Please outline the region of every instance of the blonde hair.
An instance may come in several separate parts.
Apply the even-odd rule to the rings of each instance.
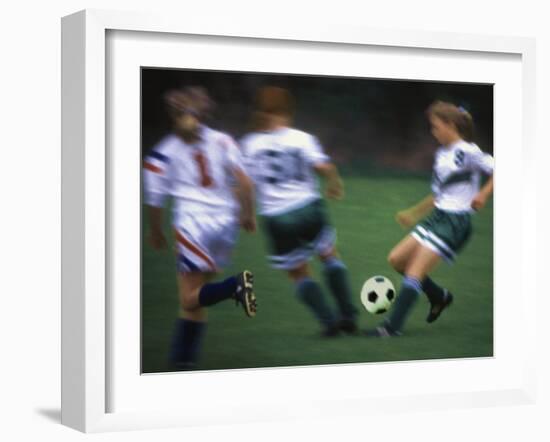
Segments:
[[[436,117],[438,118],[447,124],[453,124],[461,138],[468,142],[472,142],[474,138],[474,123],[471,114],[463,108],[448,102],[436,101],[428,107],[426,112],[428,117]]]

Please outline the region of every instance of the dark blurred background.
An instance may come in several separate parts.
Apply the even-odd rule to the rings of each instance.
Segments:
[[[473,116],[476,128],[476,142],[483,150],[493,154],[493,86],[484,84],[395,80],[253,73],[142,68],[142,147],[145,154],[171,127],[162,100],[163,94],[170,89],[188,85],[205,86],[217,105],[214,113],[207,125],[229,133],[237,140],[247,132],[255,91],[263,85],[275,85],[289,88],[296,100],[295,127],[314,134],[319,138],[326,151],[340,167],[348,172],[404,172],[423,173],[431,170],[436,142],[431,135],[425,113],[426,108],[435,100],[450,101],[467,109]]]

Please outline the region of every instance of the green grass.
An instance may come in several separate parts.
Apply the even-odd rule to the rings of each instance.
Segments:
[[[227,268],[222,277],[247,268],[255,272],[255,290],[258,296],[259,310],[255,319],[249,319],[230,300],[209,308],[209,320],[199,370],[222,369],[430,359],[493,356],[493,211],[490,205],[474,217],[474,234],[454,266],[442,264],[432,275],[435,280],[455,293],[455,303],[436,323],[430,325],[424,322],[429,303],[423,295],[405,326],[405,336],[396,339],[380,340],[357,337],[343,337],[327,340],[318,337],[318,326],[310,314],[296,298],[291,284],[284,273],[269,268],[265,257],[266,245],[261,232],[254,235],[241,233],[231,266]],[[386,262],[387,253],[406,233],[393,220],[394,213],[416,202],[427,194],[430,185],[426,179],[406,177],[367,178],[358,176],[346,176],[346,200],[329,204],[331,220],[338,230],[338,248],[349,269],[357,304],[361,310],[360,322],[363,327],[376,325],[382,318],[370,315],[360,306],[359,293],[362,283],[369,277],[376,274],[387,275],[398,288],[401,280]],[[145,373],[171,371],[167,360],[173,325],[178,312],[174,257],[171,251],[155,252],[144,241],[142,259],[142,368]],[[322,279],[319,265],[315,261],[313,265],[315,277]],[[145,233],[147,219],[143,216],[143,228]],[[166,232],[172,231],[166,219]]]

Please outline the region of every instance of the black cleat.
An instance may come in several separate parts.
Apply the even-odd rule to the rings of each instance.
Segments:
[[[240,304],[243,306],[245,313],[248,317],[253,317],[256,315],[257,307],[257,303],[255,294],[253,290],[253,276],[252,272],[246,270],[236,276],[238,282],[237,289],[234,295],[234,299],[236,300],[236,305]]]
[[[350,335],[357,335],[359,332],[359,327],[358,327],[356,322],[352,319],[341,319],[338,323],[339,330],[344,333]]]
[[[386,324],[384,324],[379,326],[374,329],[365,330],[364,333],[367,337],[372,337],[385,338],[401,336],[402,334],[401,332],[394,330]]]
[[[434,322],[441,314],[444,310],[452,304],[453,300],[453,295],[445,289],[445,295],[442,301],[437,303],[431,303],[430,311],[426,319],[427,322],[430,323]]]

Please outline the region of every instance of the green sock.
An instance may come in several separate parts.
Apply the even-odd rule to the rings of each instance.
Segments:
[[[309,308],[320,323],[326,327],[331,325],[336,321],[333,313],[327,302],[319,284],[310,278],[304,278],[296,283],[296,292],[299,299]]]
[[[347,268],[343,262],[336,258],[330,258],[325,264],[324,269],[324,273],[326,280],[331,292],[335,299],[339,308],[342,317],[348,319],[355,319],[358,313],[357,309],[352,301],[353,297]]]
[[[390,327],[392,331],[399,332],[403,328],[406,318],[412,310],[418,298],[418,296],[421,290],[421,283],[416,279],[411,277],[405,276],[398,296],[391,310],[390,317],[386,320],[386,324]]]

